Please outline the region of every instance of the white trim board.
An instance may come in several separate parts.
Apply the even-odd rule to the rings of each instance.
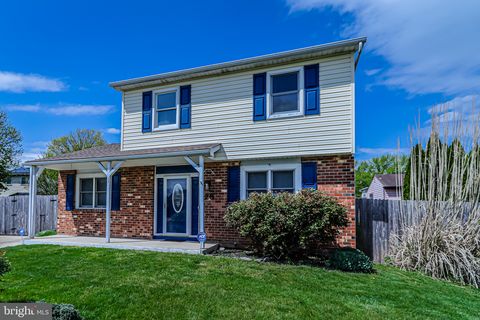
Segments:
[[[256,161],[251,164],[242,164],[240,168],[240,196],[242,200],[246,199],[246,173],[248,172],[265,171],[269,171],[268,175],[267,186],[270,190],[271,176],[271,171],[284,170],[294,170],[294,188],[297,193],[301,188],[302,179],[301,166],[301,159],[294,159],[296,160],[282,161],[266,161],[262,163],[258,161]]]

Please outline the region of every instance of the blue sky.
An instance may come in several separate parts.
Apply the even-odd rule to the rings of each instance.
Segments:
[[[402,148],[408,147],[408,129],[420,115],[420,125],[428,120],[430,108],[435,104],[448,102],[455,111],[479,96],[480,87],[480,6],[478,1],[464,0],[461,6],[454,2],[438,6],[438,1],[308,0],[247,1],[31,1],[11,0],[0,3],[0,108],[7,112],[12,123],[22,132],[24,140],[24,159],[36,158],[45,148],[47,142],[76,128],[90,128],[103,131],[109,142],[119,142],[121,95],[108,86],[108,82],[297,48],[359,36],[368,36],[368,42],[360,62],[356,77],[356,134],[357,158],[364,159],[395,150],[399,138]]]

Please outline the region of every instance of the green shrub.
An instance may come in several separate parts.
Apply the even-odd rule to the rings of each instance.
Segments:
[[[373,264],[369,257],[359,250],[351,248],[344,248],[335,250],[327,262],[327,266],[333,269],[349,272],[368,273],[374,272]]]
[[[241,235],[248,238],[255,253],[277,260],[299,260],[315,253],[320,243],[327,244],[333,243],[341,228],[348,224],[346,208],[338,203],[335,199],[315,190],[306,189],[296,194],[286,193],[275,194],[270,193],[258,194],[253,194],[246,200],[234,203],[228,207],[225,217],[227,224],[239,231]]]
[[[35,236],[38,237],[42,237],[55,235],[57,234],[56,230],[46,230],[38,232]]]
[[[52,308],[52,316],[54,320],[81,320],[83,319],[79,313],[72,304],[54,304]]]
[[[0,251],[0,277],[11,270],[11,266],[9,261],[8,260],[5,256],[5,252],[4,251]]]

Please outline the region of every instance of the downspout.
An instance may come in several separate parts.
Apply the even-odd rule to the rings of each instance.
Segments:
[[[363,40],[362,42],[359,43],[359,47],[357,56],[355,60],[354,66],[355,72],[357,68],[357,67],[361,54],[363,50],[364,44]]]

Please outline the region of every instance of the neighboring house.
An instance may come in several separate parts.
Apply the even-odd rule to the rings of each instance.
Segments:
[[[0,196],[7,196],[24,195],[28,195],[29,185],[29,168],[20,167],[15,169],[11,171],[11,176],[7,180],[6,185],[7,189],[0,192]]]
[[[363,198],[377,199],[396,200],[400,200],[402,196],[403,178],[403,174],[376,174],[366,192],[362,193]]]
[[[365,188],[360,189],[361,197],[362,198],[367,198],[367,195],[368,187],[363,187]]]
[[[204,230],[208,239],[225,244],[237,243],[243,239],[226,225],[223,217],[229,203],[246,198],[253,192],[285,191],[296,192],[303,188],[316,188],[338,198],[348,209],[350,224],[343,232],[339,240],[341,244],[355,246],[354,197],[355,68],[366,38],[359,38],[257,57],[111,83],[112,87],[122,92],[121,142],[45,159],[30,161],[33,177],[44,167],[60,171],[58,190],[58,233],[74,235],[108,236],[162,239],[193,239]]]

